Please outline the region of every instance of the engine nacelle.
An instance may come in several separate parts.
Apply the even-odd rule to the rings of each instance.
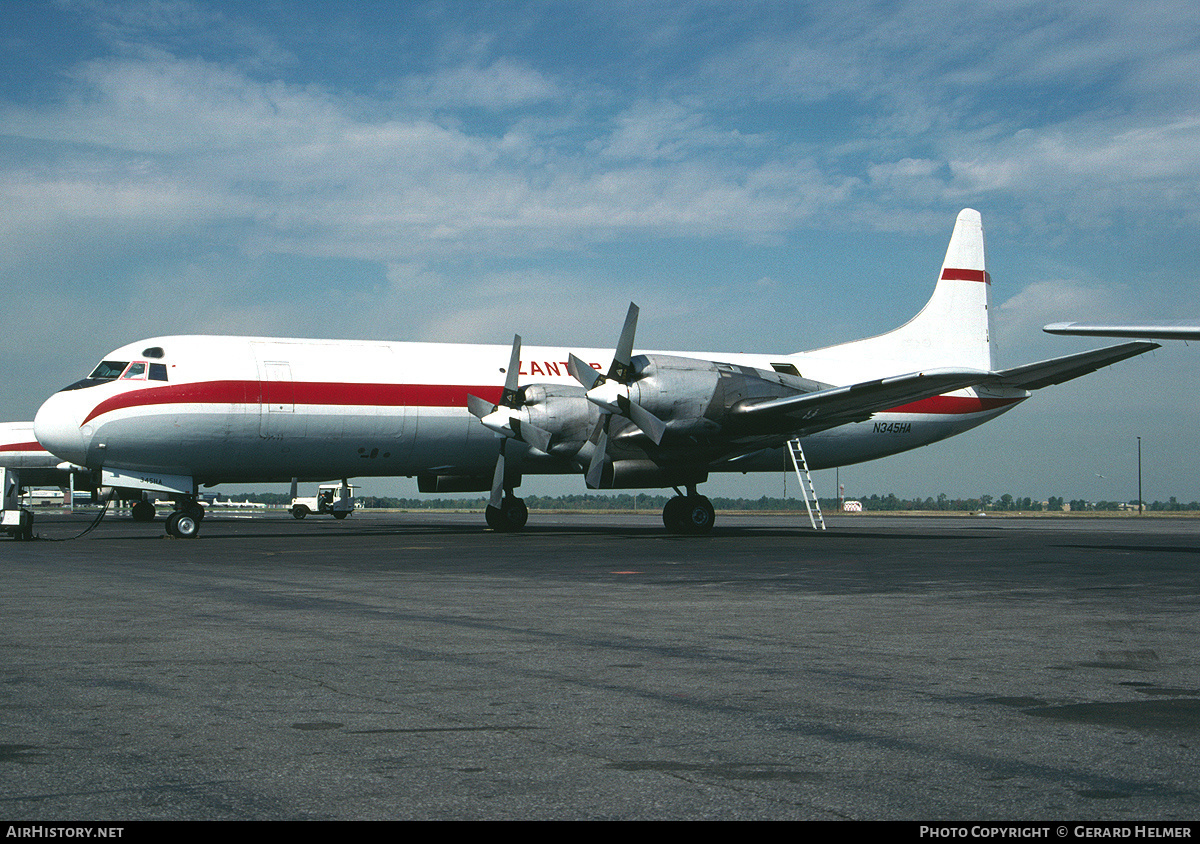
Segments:
[[[427,493],[485,492],[491,490],[492,476],[447,475],[438,475],[426,473],[417,474],[418,492]]]
[[[617,410],[609,429],[609,461],[600,484],[606,488],[656,487],[686,485],[703,482],[704,469],[681,468],[674,447],[685,442],[702,442],[721,433],[732,407],[745,400],[789,396],[821,388],[819,384],[792,374],[671,355],[638,355],[631,360],[633,376],[627,397],[666,424],[666,434],[658,450],[628,416]],[[551,434],[548,452],[552,457],[572,459],[584,467],[592,459],[593,445],[588,442],[602,412],[581,386],[534,384],[519,389],[520,419]]]
[[[711,361],[664,355],[642,355],[632,359],[635,379],[630,388],[630,398],[666,423],[668,434],[685,435],[700,438],[719,432],[731,408],[744,400],[784,397],[821,389],[821,384],[794,375]]]
[[[550,454],[575,454],[588,438],[599,417],[599,412],[587,399],[583,388],[569,385],[552,385],[538,384],[521,388],[520,401],[530,423],[552,434]]]
[[[713,405],[720,392],[721,380],[716,364],[710,361],[663,355],[641,356],[632,359],[636,379],[630,386],[630,399],[640,405],[666,423],[668,433],[698,436],[717,432],[720,427]]]
[[[657,488],[694,485],[702,483],[708,479],[708,472],[704,467],[661,466],[649,460],[621,459],[606,465],[598,488],[607,489]]]

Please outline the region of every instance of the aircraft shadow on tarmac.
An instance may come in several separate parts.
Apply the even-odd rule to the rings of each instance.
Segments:
[[[1127,545],[1104,543],[1097,543],[1093,544],[1066,544],[1052,545],[1048,547],[1090,551],[1110,551],[1143,553],[1144,552],[1162,552],[1200,554],[1200,547],[1164,545]]]
[[[94,541],[146,541],[167,539],[201,546],[212,541],[253,539],[305,540],[392,536],[494,536],[496,540],[516,543],[538,536],[578,535],[668,540],[683,543],[744,537],[771,537],[829,542],[889,539],[922,542],[940,541],[981,542],[994,538],[990,532],[909,532],[850,530],[833,527],[821,532],[799,523],[794,526],[725,524],[715,526],[710,533],[693,536],[668,533],[655,519],[644,524],[620,524],[593,520],[577,522],[563,521],[537,525],[530,523],[521,533],[495,533],[479,521],[456,520],[438,523],[428,516],[407,522],[402,518],[384,523],[357,524],[342,522],[298,523],[289,519],[231,519],[209,515],[197,540],[176,540],[163,532],[159,523],[136,523],[124,518],[105,520],[83,539]],[[36,538],[45,541],[68,541],[76,538],[82,522],[66,517],[46,519],[35,526]]]

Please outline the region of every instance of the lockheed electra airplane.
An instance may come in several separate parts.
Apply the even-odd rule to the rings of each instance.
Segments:
[[[891,333],[812,351],[784,354],[636,352],[637,306],[631,306],[614,350],[574,349],[558,346],[510,346],[217,336],[168,336],[138,341],[113,350],[88,376],[50,397],[35,416],[36,440],[64,461],[93,471],[95,482],[130,497],[154,493],[177,501],[166,530],[175,537],[195,537],[204,511],[196,504],[199,486],[374,476],[416,476],[421,492],[492,491],[486,522],[498,532],[523,528],[528,512],[514,491],[524,475],[582,473],[589,488],[675,488],[662,516],[671,532],[702,533],[713,527],[713,506],[696,488],[714,472],[779,472],[787,466],[789,441],[799,439],[810,469],[828,468],[893,455],[969,430],[1013,408],[1038,388],[1071,379],[1157,347],[1154,343],[1133,342],[994,372],[984,237],[979,213],[968,208],[959,214],[932,298],[916,317]]]

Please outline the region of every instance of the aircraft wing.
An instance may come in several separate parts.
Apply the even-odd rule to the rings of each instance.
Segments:
[[[1104,325],[1060,322],[1044,326],[1043,330],[1048,333],[1063,335],[1098,336],[1134,338],[1200,340],[1200,325],[1192,324],[1150,324]]]
[[[1071,380],[1122,360],[1159,348],[1160,344],[1142,341],[1137,341],[1069,355],[996,372],[986,382],[988,386],[1033,390]]]
[[[809,433],[852,422],[865,420],[875,413],[977,384],[990,378],[992,374],[982,370],[960,369],[933,369],[779,398],[746,401],[734,406],[732,412],[739,427],[761,430],[784,430],[795,433]]]

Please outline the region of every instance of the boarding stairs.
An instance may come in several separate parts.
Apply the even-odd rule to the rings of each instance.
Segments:
[[[789,453],[799,481],[802,494],[810,522],[814,530],[827,530],[816,494],[800,440],[799,438],[788,441]]]

